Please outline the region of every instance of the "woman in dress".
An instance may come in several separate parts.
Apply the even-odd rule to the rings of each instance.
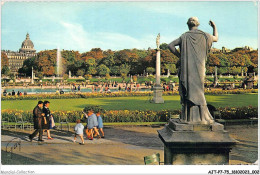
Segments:
[[[47,121],[46,124],[43,125],[43,130],[47,131],[47,136],[49,140],[53,140],[53,139],[50,134],[50,129],[52,129],[54,128],[50,126],[52,125],[53,126],[51,122],[52,120],[53,122],[52,117],[53,117],[49,109],[50,102],[48,101],[44,101],[43,106],[43,113],[45,114],[46,120]]]

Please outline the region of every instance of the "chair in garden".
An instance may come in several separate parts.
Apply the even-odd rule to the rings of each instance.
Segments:
[[[160,165],[160,164],[165,162],[160,162],[160,154],[159,153],[155,153],[149,156],[145,156],[144,159],[144,163],[145,165],[152,164],[156,164]]]
[[[9,129],[14,127],[16,130],[16,124],[17,126],[16,121],[16,116],[14,115],[10,115],[10,117],[9,115],[7,119],[9,124],[8,125]],[[5,119],[5,121],[6,121],[6,120]]]
[[[28,114],[29,116],[27,119],[27,121],[23,116],[24,128],[30,128],[31,131],[34,125],[33,122],[33,118],[30,113]]]
[[[21,128],[19,129],[24,129],[24,123],[22,115],[18,115],[17,117],[15,114],[15,130],[17,126]]]
[[[10,129],[9,120],[9,118],[3,119],[5,118],[2,118],[1,123],[1,127],[4,129],[6,125],[6,130],[7,128]]]
[[[67,117],[63,118],[65,117],[61,118],[60,116],[59,120],[60,126],[62,131],[62,126],[65,125],[67,125],[68,133],[70,129],[70,127]]]

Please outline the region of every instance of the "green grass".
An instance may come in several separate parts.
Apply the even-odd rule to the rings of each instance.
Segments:
[[[164,96],[165,104],[154,104],[149,102],[150,99],[152,99],[152,96],[137,97],[130,97],[96,98],[92,98],[82,99],[84,98],[76,99],[44,99],[51,102],[50,105],[50,109],[54,111],[57,110],[63,110],[67,111],[76,110],[81,110],[87,105],[98,105],[102,106],[105,110],[152,110],[156,111],[167,110],[172,109],[173,110],[181,108],[180,101],[180,95],[175,95],[173,96]],[[229,94],[225,95],[206,95],[207,102],[217,107],[233,107],[250,106],[248,105],[254,106],[258,106],[258,94]],[[27,110],[31,110],[37,105],[37,100],[12,100],[8,101],[1,101],[1,109],[10,109]]]

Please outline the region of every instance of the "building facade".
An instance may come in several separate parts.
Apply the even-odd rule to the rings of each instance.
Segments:
[[[17,74],[20,67],[21,68],[23,65],[24,60],[28,59],[29,58],[37,55],[36,52],[35,48],[34,50],[34,45],[32,41],[31,41],[28,33],[27,32],[26,38],[22,43],[21,47],[18,52],[7,50],[3,50],[3,52],[5,52],[8,58],[9,66],[9,70],[10,68],[11,73],[13,73]]]

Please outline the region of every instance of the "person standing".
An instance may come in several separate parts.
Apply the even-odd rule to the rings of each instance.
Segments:
[[[84,145],[84,141],[83,134],[84,126],[79,122],[81,122],[80,119],[77,119],[76,122],[77,123],[74,129],[75,130],[75,134],[73,142],[75,143],[76,141],[77,136],[80,136],[80,138],[82,142],[82,143],[79,144]]]
[[[45,115],[42,111],[43,103],[42,101],[39,101],[37,106],[35,107],[33,111],[33,115],[34,127],[35,131],[30,135],[29,136],[30,141],[32,141],[32,140],[39,132],[39,136],[38,141],[43,142],[42,138],[43,132],[42,127],[44,122],[46,123],[46,121],[44,121],[44,114]]]
[[[46,120],[47,121],[46,124],[43,125],[43,129],[47,131],[47,136],[49,140],[53,140],[53,139],[50,134],[50,129],[51,129],[53,128],[49,126],[51,126],[50,123],[51,125],[50,121],[52,120],[51,117],[53,117],[49,109],[50,102],[48,101],[44,101],[43,104],[43,113],[45,114]]]
[[[97,110],[96,113],[98,124],[97,128],[99,129],[102,135],[101,138],[102,138],[106,137],[104,136],[103,125],[103,121],[101,115],[101,110]]]
[[[87,119],[87,125],[86,134],[89,140],[93,140],[93,136],[94,132],[95,131],[98,137],[98,138],[102,138],[101,137],[97,129],[98,124],[97,117],[94,113],[93,109],[91,108],[90,107],[87,111],[83,111]]]
[[[179,80],[179,93],[180,91],[182,109],[181,116],[181,121],[188,123],[198,123],[205,124],[214,123],[213,118],[209,112],[206,101],[204,93],[205,64],[207,57],[207,55],[213,42],[218,42],[218,34],[216,26],[213,21],[209,21],[209,25],[213,28],[213,35],[204,32],[198,29],[199,21],[197,17],[192,17],[188,19],[187,23],[189,30],[183,34],[177,39],[170,43],[168,46],[171,52],[180,58],[180,68],[178,72]],[[179,45],[180,52],[174,47]]]

